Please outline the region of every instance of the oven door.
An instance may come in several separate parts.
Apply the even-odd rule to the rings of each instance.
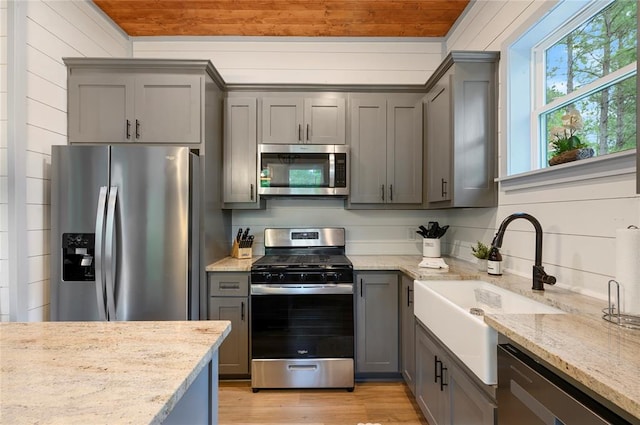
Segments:
[[[354,358],[354,308],[353,285],[349,284],[265,285],[260,284],[251,286],[251,325],[252,359],[307,359],[330,358]]]

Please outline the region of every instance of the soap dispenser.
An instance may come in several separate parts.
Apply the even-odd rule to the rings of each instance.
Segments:
[[[496,276],[502,275],[502,257],[500,252],[498,248],[494,246],[492,246],[489,253],[487,264],[487,270],[488,274],[493,275],[498,275]]]

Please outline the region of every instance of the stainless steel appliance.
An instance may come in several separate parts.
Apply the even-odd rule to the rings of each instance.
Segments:
[[[258,193],[262,195],[314,195],[318,196],[337,195],[344,196],[348,195],[348,145],[293,145],[259,144],[259,173],[260,185]]]
[[[345,254],[345,231],[341,228],[276,229],[272,228],[264,231],[265,255],[254,263],[251,270],[251,327],[252,387],[254,392],[262,388],[343,388],[354,390],[354,289],[353,266]]]
[[[499,344],[498,349],[498,383],[497,396],[499,425],[592,425],[611,424],[622,425],[631,423],[616,414],[549,370],[540,363],[510,344]]]
[[[199,258],[199,157],[183,147],[104,146],[54,146],[52,151],[51,246],[51,319],[61,321],[90,320],[181,320],[198,319]]]

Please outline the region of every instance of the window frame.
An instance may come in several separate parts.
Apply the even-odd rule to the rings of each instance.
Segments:
[[[506,60],[504,75],[506,82],[506,118],[505,122],[506,148],[506,167],[498,180],[505,191],[535,186],[542,186],[631,173],[635,172],[635,167],[631,167],[631,161],[635,162],[637,148],[551,167],[546,167],[546,150],[540,137],[547,132],[543,127],[543,114],[568,104],[637,74],[637,61],[580,88],[543,106],[546,87],[545,74],[545,50],[611,4],[614,0],[601,1],[595,0],[579,0],[575,1],[559,1],[540,13],[530,25],[524,25],[523,32],[505,42]],[[529,65],[523,63],[525,58],[529,59]],[[523,87],[529,87],[526,92]]]

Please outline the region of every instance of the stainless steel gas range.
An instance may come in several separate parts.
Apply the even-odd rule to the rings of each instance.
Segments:
[[[345,254],[345,230],[341,228],[306,228],[300,229],[268,228],[264,233],[265,255],[254,263],[251,270],[251,318],[252,388],[254,392],[266,388],[343,388],[354,390],[354,281],[352,264]]]

